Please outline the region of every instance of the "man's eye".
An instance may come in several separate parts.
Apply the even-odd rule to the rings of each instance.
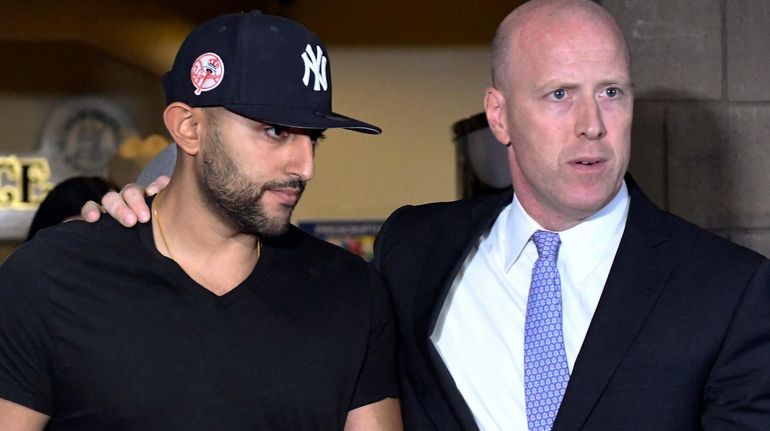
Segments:
[[[558,89],[552,92],[553,99],[560,100],[566,97],[566,90],[564,89]]]
[[[288,128],[280,126],[269,126],[264,130],[271,138],[276,139],[280,139],[284,137],[288,134]]]
[[[609,87],[605,92],[607,96],[608,97],[612,98],[616,97],[620,94],[620,90],[616,87]]]

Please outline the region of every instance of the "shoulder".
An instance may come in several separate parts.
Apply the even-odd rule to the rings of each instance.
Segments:
[[[635,262],[641,257],[650,253],[661,266],[674,268],[674,274],[682,275],[683,279],[700,280],[695,287],[705,288],[709,284],[721,290],[720,286],[732,286],[747,283],[766,258],[759,253],[734,243],[675,215],[656,209],[649,211],[633,211],[634,200],[617,256],[623,258],[622,262]]]
[[[484,195],[455,201],[435,202],[418,205],[406,205],[399,208],[388,218],[391,219],[417,221],[423,220],[427,216],[431,217],[442,216],[461,216],[467,214],[475,208],[490,201],[496,200],[499,196],[492,196]]]
[[[130,228],[126,228],[110,217],[102,217],[97,223],[90,223],[83,221],[74,221],[63,223],[41,232],[33,239],[32,245],[44,260],[40,265],[46,265],[58,271],[75,270],[82,270],[94,271],[114,262],[131,260],[147,253],[142,243],[140,233],[152,228],[149,224],[143,224]]]
[[[671,247],[675,248],[680,255],[694,262],[709,262],[714,265],[720,266],[725,265],[736,265],[742,262],[755,267],[767,259],[757,252],[743,246],[734,243],[675,215],[665,213],[665,219],[672,236],[672,242]]]
[[[381,237],[404,237],[444,235],[450,234],[457,229],[458,225],[478,222],[481,219],[496,215],[506,203],[510,203],[511,197],[510,193],[500,195],[484,195],[455,201],[431,203],[413,206],[403,206],[392,213],[383,225],[377,240]]]
[[[4,280],[2,284],[4,288],[19,290],[19,285],[23,285],[32,290],[48,286],[47,281],[59,279],[65,274],[70,274],[74,277],[87,277],[87,273],[103,268],[106,262],[129,259],[139,242],[136,228],[132,229],[124,228],[111,218],[104,218],[95,224],[80,221],[71,221],[44,229],[37,233],[33,239],[22,244],[12,253],[0,267],[0,277]]]
[[[632,184],[629,188],[631,201],[624,240],[635,247],[651,247],[658,253],[662,253],[668,258],[679,262],[683,265],[704,267],[707,272],[711,268],[733,267],[738,268],[750,267],[754,268],[767,259],[761,254],[736,244],[678,216],[659,209],[646,197],[636,185]]]
[[[322,260],[329,260],[346,262],[352,264],[364,263],[363,259],[334,244],[320,239],[308,233],[293,225],[290,225],[286,233],[278,239],[267,239],[266,241],[281,249],[290,250],[302,257],[310,257]]]
[[[379,308],[388,302],[380,302],[387,294],[381,277],[366,260],[335,245],[319,239],[294,226],[290,226],[288,231],[279,238],[265,238],[265,244],[275,254],[270,261],[270,278],[275,283],[296,288],[296,292],[315,292],[319,294],[317,299],[324,298],[347,304],[350,312],[355,313],[364,312],[372,306]]]
[[[108,218],[93,224],[82,221],[76,221],[66,222],[43,229],[30,240],[20,245],[9,257],[3,265],[4,268],[12,267],[16,265],[55,265],[61,257],[83,254],[90,254],[94,247],[99,247],[105,240],[105,233],[114,230],[111,225],[116,224],[112,218]]]
[[[40,241],[44,245],[60,244],[76,244],[108,241],[114,238],[121,238],[140,227],[131,228],[127,228],[119,224],[116,220],[111,217],[103,217],[94,223],[90,223],[80,220],[75,220],[62,223],[45,229],[39,232],[42,234]],[[34,238],[30,243],[36,243]]]
[[[274,249],[279,257],[279,264],[295,267],[295,270],[304,269],[311,270],[315,273],[334,274],[338,273],[361,274],[368,271],[368,264],[364,259],[338,246],[317,238],[292,225],[291,224],[286,233],[277,238],[267,238],[263,239],[266,245]]]

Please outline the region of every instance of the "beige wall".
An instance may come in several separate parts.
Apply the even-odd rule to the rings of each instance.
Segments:
[[[383,128],[383,135],[373,136],[345,131],[330,131],[319,147],[316,174],[295,214],[295,220],[322,218],[383,218],[400,205],[456,199],[455,159],[451,128],[453,122],[481,111],[484,89],[488,84],[488,51],[485,47],[427,48],[379,48],[371,49],[330,47],[330,54],[334,76],[334,107],[339,112],[372,122]]]
[[[36,147],[45,117],[57,99],[54,95],[36,95],[32,97],[20,94],[0,92],[0,129],[2,133],[0,137],[0,153],[32,152]]]

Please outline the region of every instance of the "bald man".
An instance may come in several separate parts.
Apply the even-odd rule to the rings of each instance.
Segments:
[[[513,11],[501,24],[494,39],[492,57],[493,87],[486,91],[485,107],[491,130],[507,151],[514,194],[399,209],[387,220],[377,239],[374,264],[387,281],[394,301],[402,337],[400,356],[404,417],[408,430],[587,430],[605,431],[770,430],[770,291],[766,259],[657,209],[627,174],[634,97],[628,46],[611,15],[591,1],[533,0]]]

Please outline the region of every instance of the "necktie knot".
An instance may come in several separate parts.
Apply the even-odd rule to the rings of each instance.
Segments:
[[[541,259],[552,260],[556,261],[556,258],[560,244],[560,238],[558,233],[554,232],[538,230],[533,234],[532,238],[537,250],[538,254]]]

